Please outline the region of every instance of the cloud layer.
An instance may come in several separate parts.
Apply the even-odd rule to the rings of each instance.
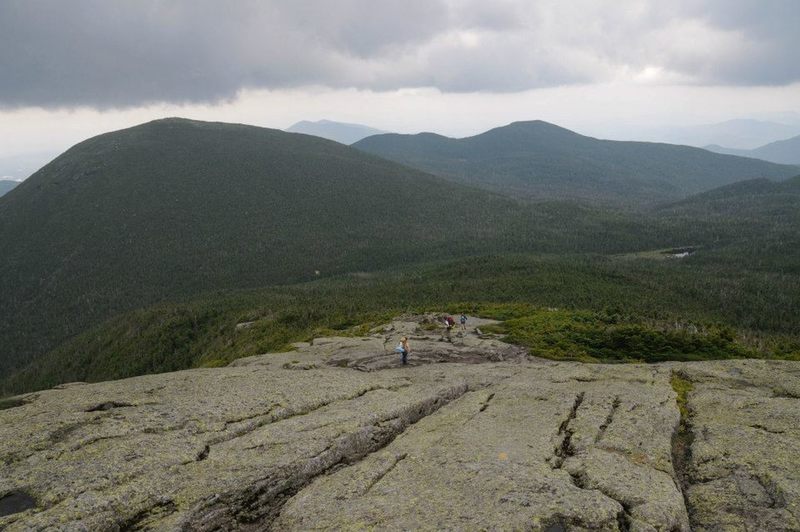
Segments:
[[[615,81],[648,84],[733,85],[784,85],[800,80],[800,64],[795,53],[800,47],[800,4],[794,0],[569,0],[492,0],[385,0],[316,0],[219,2],[211,0],[139,0],[135,2],[109,2],[105,0],[5,0],[0,3],[0,106],[8,108],[31,106],[52,107],[90,106],[95,108],[128,107],[157,102],[214,102],[234,98],[242,89],[314,86],[384,90],[432,86],[444,92],[514,92],[536,88]]]

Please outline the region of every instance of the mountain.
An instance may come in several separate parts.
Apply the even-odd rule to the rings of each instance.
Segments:
[[[0,339],[0,373],[51,347],[54,343],[115,312],[172,297],[212,290],[282,283],[356,269],[368,269],[408,260],[472,252],[484,242],[477,235],[490,239],[504,226],[491,220],[514,206],[509,201],[467,188],[456,189],[440,179],[320,138],[248,126],[167,119],[91,138],[68,150],[22,183],[13,194],[0,199]]]
[[[796,174],[796,168],[743,158],[710,153],[698,148],[654,143],[599,140],[541,121],[512,123],[469,138],[455,139],[429,133],[414,135],[387,134],[369,137],[354,144],[358,149],[460,182],[482,187],[510,195],[539,199],[572,199],[616,205],[638,205],[673,200],[729,183],[757,177],[786,178]]]
[[[575,206],[555,204],[532,209],[508,198],[453,183],[321,138],[249,126],[166,119],[95,137],[76,145],[41,169],[0,202],[0,374],[26,364],[65,339],[119,312],[158,302],[207,292],[287,283],[345,272],[373,270],[402,263],[508,251],[634,249],[650,236],[627,218]]]
[[[0,197],[1,197],[16,187],[19,183],[18,181],[8,180],[0,180]]]
[[[800,135],[792,138],[771,143],[756,149],[752,151],[754,157],[765,160],[782,164],[800,165]]]
[[[14,155],[0,157],[0,178],[14,180],[21,180],[25,179],[59,154],[52,152],[41,152],[25,153]]]
[[[740,150],[714,145],[707,146],[704,148],[712,152],[755,158],[780,164],[800,165],[800,135],[791,138],[770,143],[752,150]]]
[[[306,121],[302,121],[298,122],[286,129],[287,132],[307,134],[329,139],[340,143],[349,145],[369,136],[386,133],[387,132],[363,125],[337,122],[326,120],[321,120],[316,122]]]
[[[748,150],[756,148],[763,145],[800,134],[800,124],[790,124],[768,121],[749,119],[736,119],[717,123],[693,126],[657,128],[645,133],[642,139],[695,146],[721,145],[734,149]]]
[[[722,154],[731,155],[743,157],[749,157],[754,158],[751,154],[753,150],[729,148],[715,144],[710,144],[702,147],[704,149],[715,153]]]
[[[800,282],[800,175],[792,179],[778,183],[763,179],[750,180],[732,184],[699,194],[669,205],[662,206],[653,212],[655,218],[654,223],[665,222],[676,227],[684,227],[684,237],[687,242],[705,242],[714,249],[703,250],[704,262],[734,262],[744,269],[763,273],[771,271],[794,283]],[[773,295],[770,312],[780,312],[782,308],[793,305],[799,295],[787,292]],[[737,311],[746,318],[752,310],[745,307]],[[795,318],[785,317],[784,323],[796,322]],[[719,271],[711,275],[720,275]]]
[[[800,175],[782,182],[774,182],[763,178],[738,182],[695,195],[673,204],[661,206],[657,211],[662,212],[680,213],[700,217],[727,215],[741,220],[746,217],[765,221],[782,223],[781,219],[787,216],[795,221],[792,232],[800,227]]]

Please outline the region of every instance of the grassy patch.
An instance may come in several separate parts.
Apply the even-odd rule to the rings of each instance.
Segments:
[[[552,359],[588,362],[659,362],[670,360],[692,361],[699,360],[758,357],[757,352],[738,343],[733,330],[727,327],[656,323],[634,317],[602,312],[552,309],[538,309],[495,326],[487,327],[488,331],[505,335],[507,341],[528,347],[532,355]],[[498,309],[489,315],[493,317],[507,315],[518,316],[523,310],[520,306],[513,306],[505,313]]]
[[[687,405],[688,395],[694,388],[693,383],[677,372],[673,372],[670,381],[673,389],[677,395],[676,402],[680,412],[681,420],[681,427],[685,427],[689,417],[688,404]]]

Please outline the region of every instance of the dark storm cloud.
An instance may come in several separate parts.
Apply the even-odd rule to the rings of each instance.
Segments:
[[[800,44],[800,3],[793,0],[678,0],[674,2],[614,1],[436,0],[373,0],[211,1],[3,0],[0,4],[0,106],[65,106],[122,107],[154,102],[212,102],[234,97],[242,88],[278,88],[314,85],[384,90],[426,86],[454,92],[484,91],[501,92],[614,79],[639,72],[656,72],[670,80],[696,84],[777,85],[800,81],[800,63],[795,56]]]

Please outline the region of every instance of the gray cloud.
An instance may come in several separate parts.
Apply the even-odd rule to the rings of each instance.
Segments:
[[[101,108],[133,106],[157,102],[212,102],[232,98],[243,88],[281,88],[314,85],[388,90],[406,87],[434,87],[451,92],[499,92],[628,78],[637,82],[742,85],[784,85],[800,80],[800,64],[795,55],[800,46],[800,4],[794,0],[678,0],[674,2],[607,0],[542,1],[510,0],[385,0],[318,0],[217,2],[212,0],[147,0],[112,2],[105,0],[5,0],[0,3],[0,107],[65,107],[84,105]]]

